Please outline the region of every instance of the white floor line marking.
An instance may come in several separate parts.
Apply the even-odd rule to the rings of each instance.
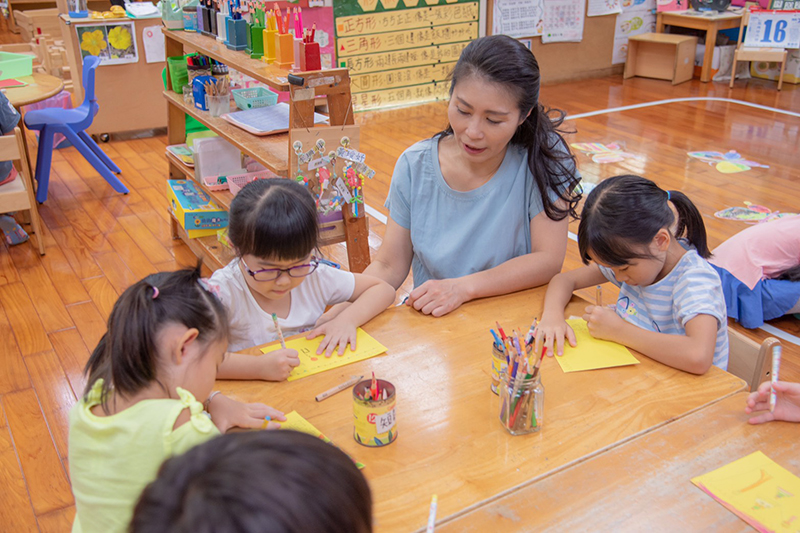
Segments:
[[[373,208],[366,204],[364,204],[365,210],[368,215],[385,225],[387,224],[388,219],[385,215]]]
[[[577,235],[571,232],[568,232],[568,238],[576,242],[577,242]]]
[[[728,98],[710,97],[687,97],[655,101],[613,108],[612,108],[566,116],[566,120],[585,118],[614,112],[618,112],[655,106],[672,103],[690,102],[713,101],[732,103],[800,118],[800,113],[793,112],[743,101]]]
[[[769,324],[765,324],[758,328],[785,341],[786,341],[794,344],[800,346],[800,338],[777,328]]]

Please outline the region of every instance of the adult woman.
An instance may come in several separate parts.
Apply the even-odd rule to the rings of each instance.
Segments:
[[[516,40],[500,35],[476,39],[465,48],[452,74],[448,115],[450,125],[442,132],[407,149],[397,161],[386,206],[391,211],[382,247],[366,272],[399,288],[413,266],[415,287],[406,303],[426,314],[441,316],[472,299],[503,294],[547,283],[560,270],[566,253],[568,216],[573,215],[580,196],[573,192],[579,180],[572,155],[556,129],[562,123],[564,112],[557,112],[554,120],[538,101],[540,71],[532,53]]]

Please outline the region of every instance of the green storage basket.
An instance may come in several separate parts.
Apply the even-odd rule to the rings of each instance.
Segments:
[[[188,76],[187,63],[186,58],[197,55],[198,54],[188,54],[183,56],[169,57],[167,59],[168,71],[172,85],[172,89],[175,93],[182,94],[182,87],[188,84]]]
[[[6,52],[0,52],[0,80],[5,80],[32,75],[32,68],[33,56],[29,55]]]
[[[278,94],[264,87],[250,87],[252,88],[237,89],[231,90],[236,104],[239,109],[244,110],[269,106],[277,104],[278,98]]]
[[[190,115],[185,114],[185,128],[187,135],[190,133],[203,131],[210,130],[205,125]],[[162,69],[162,78],[165,90],[167,87],[167,82],[166,78],[167,74],[167,68]]]

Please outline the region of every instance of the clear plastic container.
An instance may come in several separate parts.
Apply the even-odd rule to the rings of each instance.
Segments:
[[[206,106],[212,117],[217,117],[230,112],[230,94],[220,95],[210,95],[206,94]]]
[[[500,407],[500,422],[507,431],[513,435],[523,435],[540,431],[543,424],[544,389],[541,383],[540,375],[537,371],[534,376],[521,374],[511,379],[506,371],[501,376],[499,387]]]

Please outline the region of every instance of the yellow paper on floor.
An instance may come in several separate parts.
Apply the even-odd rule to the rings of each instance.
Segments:
[[[760,451],[758,451],[718,469],[692,479],[694,484],[759,531],[795,533],[800,527],[800,478],[780,466]]]
[[[339,356],[336,350],[329,358],[324,354],[317,355],[316,351],[323,337],[307,340],[303,337],[286,340],[286,347],[299,351],[300,365],[292,370],[287,381],[291,381],[343,366],[379,355],[386,352],[387,348],[368,334],[363,329],[357,328],[356,351],[351,351],[349,344],[343,355]],[[268,353],[281,348],[279,344],[269,346],[261,349],[262,353]]]
[[[330,444],[336,446],[332,441],[323,434],[314,426],[298,413],[295,411],[284,414],[287,420],[283,422],[279,422],[281,425],[281,430],[292,430],[305,433],[321,439],[325,442]],[[359,469],[363,469],[365,465],[357,461],[353,461]]]
[[[576,336],[577,346],[573,348],[565,339],[564,356],[556,356],[555,358],[565,373],[638,364],[639,362],[626,347],[614,342],[597,339],[591,336],[588,330],[587,323],[582,319],[569,319],[565,321],[572,327]]]

